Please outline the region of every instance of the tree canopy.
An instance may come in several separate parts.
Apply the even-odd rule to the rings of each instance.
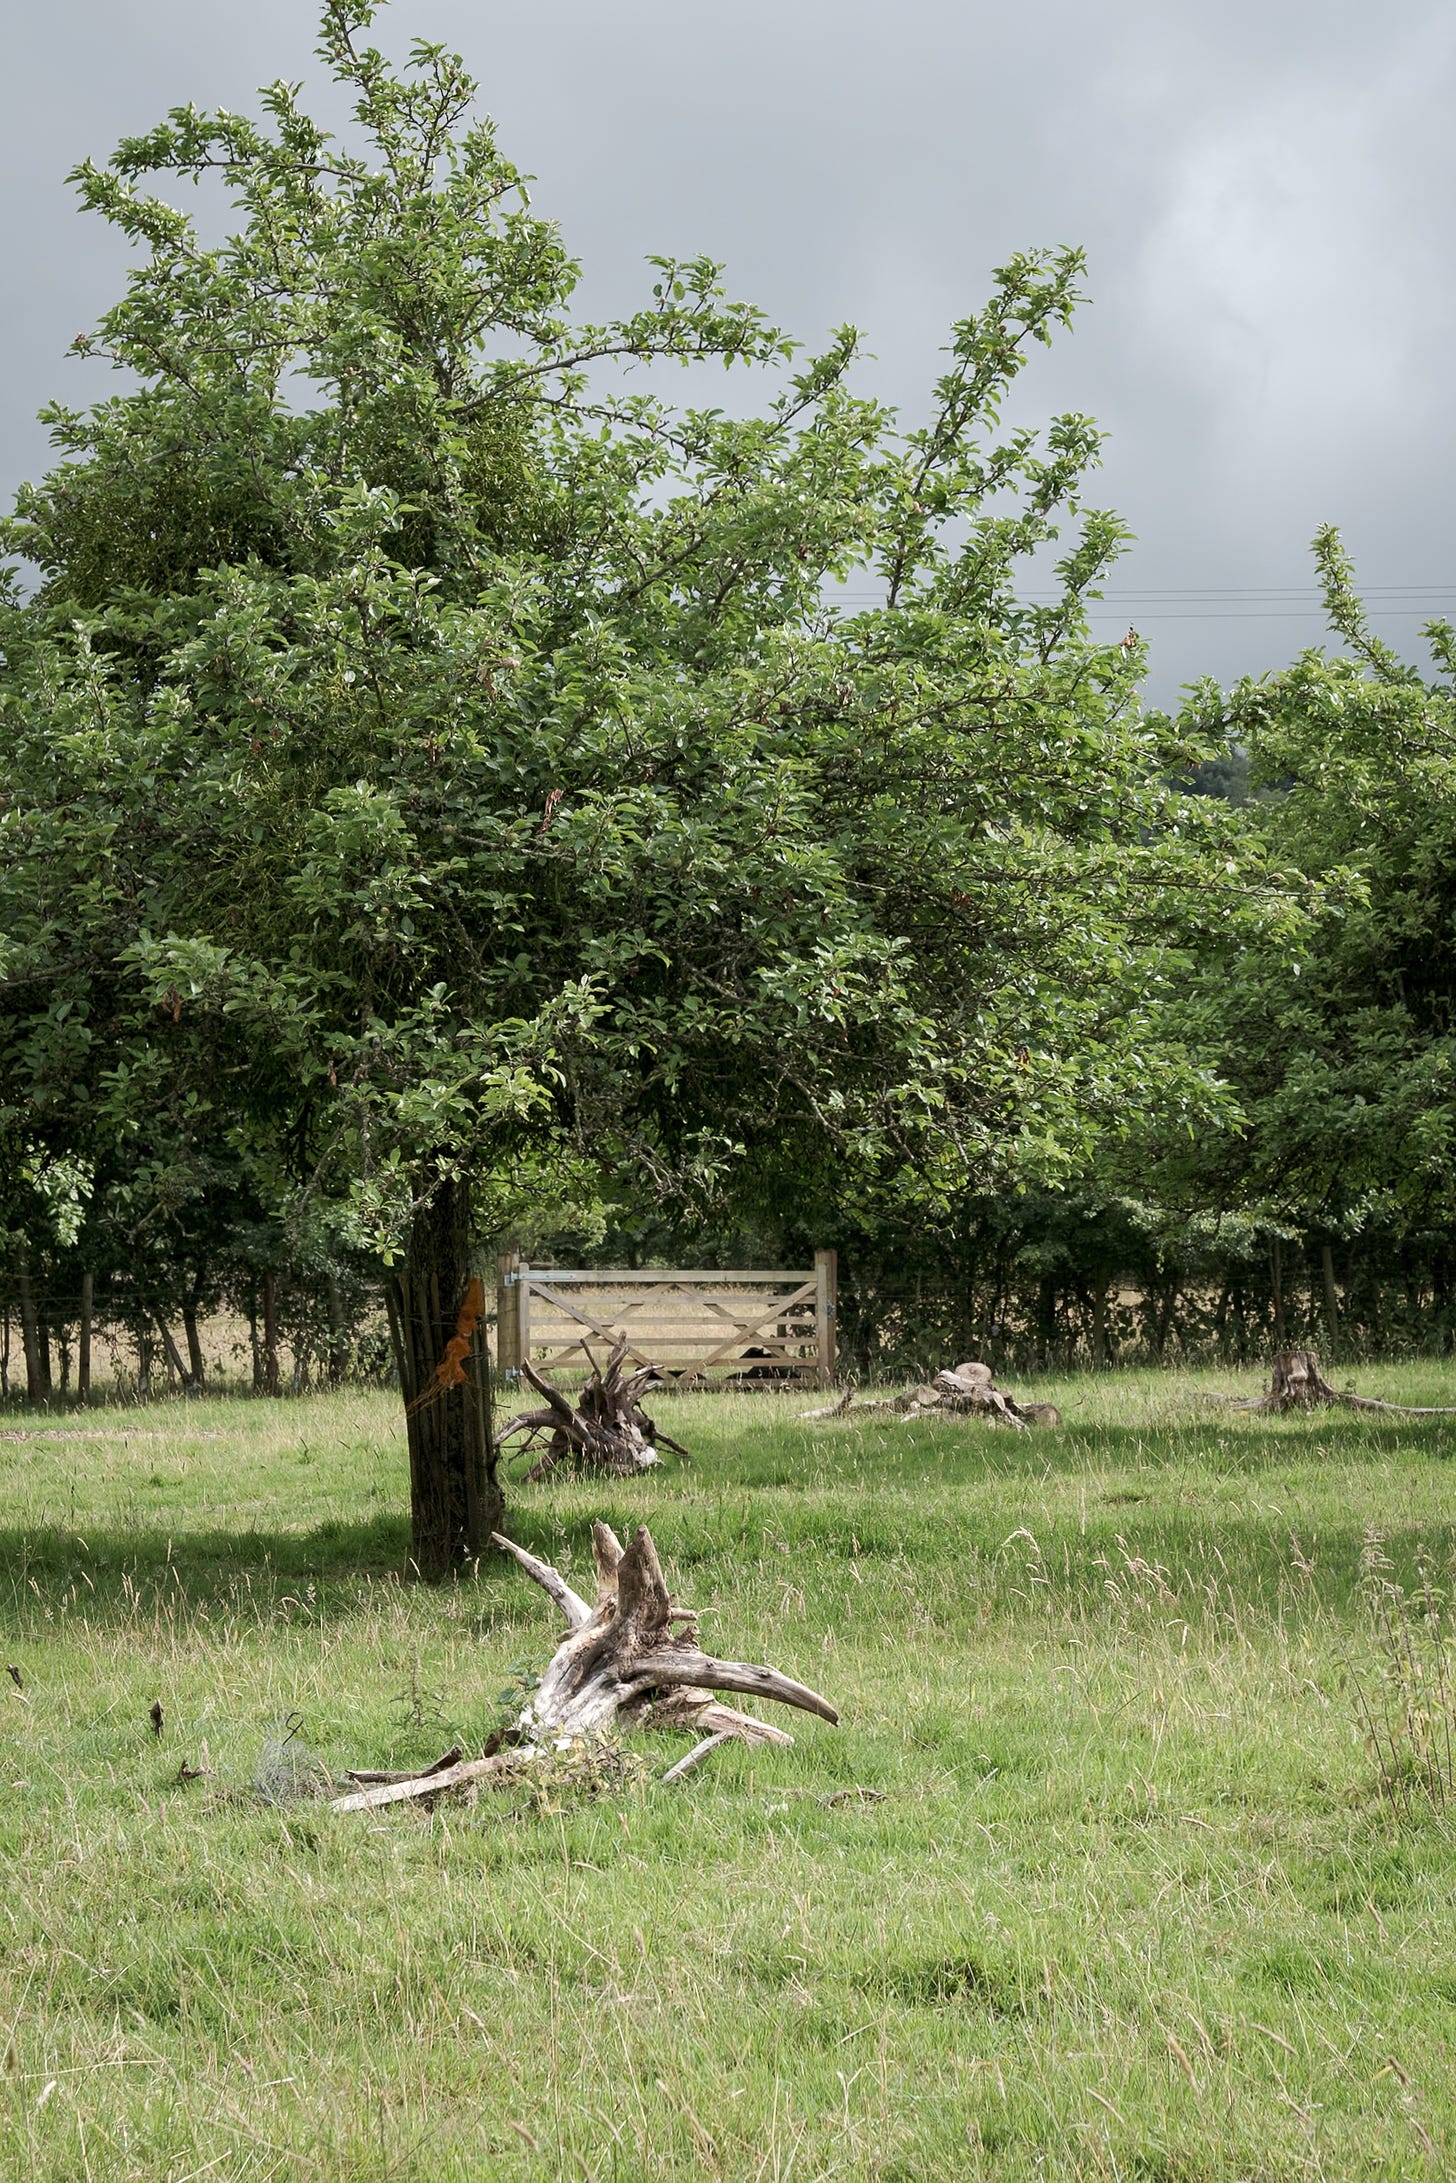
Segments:
[[[1218,1101],[1211,1072],[1159,1023],[1181,948],[1269,913],[1255,846],[1234,859],[1225,807],[1165,785],[1201,753],[1136,702],[1140,649],[1094,642],[1086,613],[1124,532],[1084,497],[1100,438],[1083,416],[1006,428],[1000,408],[1032,351],[1070,322],[1083,265],[1074,249],[1018,255],[997,273],[987,305],[957,323],[921,420],[905,425],[857,388],[852,329],[812,356],[725,290],[715,264],[654,259],[644,308],[601,325],[572,314],[577,268],[499,146],[458,57],[421,43],[399,69],[365,41],[374,6],[327,0],[319,53],[354,108],[342,141],[309,118],[293,85],[265,91],[261,120],[186,108],[77,175],[82,199],[139,253],[125,295],[78,346],[118,366],[122,390],[85,411],[49,411],[57,465],[19,500],[4,541],[40,578],[3,608],[0,914],[5,1128],[27,1173],[85,1172],[90,1217],[137,1233],[202,1215],[225,1178],[250,1217],[330,1234],[393,1265],[421,1565],[437,1572],[474,1541],[493,1504],[487,1429],[462,1395],[422,1403],[468,1276],[469,1192],[477,1219],[569,1165],[634,1176],[667,1202],[702,1201],[735,1165],[785,1151],[932,1208],[968,1186],[1073,1173],[1099,1137],[1153,1115],[1186,1126]],[[693,407],[670,398],[665,367],[756,375],[760,399]],[[222,188],[231,230],[219,241],[157,191],[191,181]],[[849,577],[879,594],[869,609],[841,597]],[[1056,597],[1026,603],[1032,570]]]
[[[1321,907],[1294,967],[1257,945],[1243,947],[1212,1003],[1207,976],[1189,982],[1205,1009],[1206,1047],[1235,1092],[1242,1123],[1237,1137],[1211,1138],[1200,1181],[1207,1201],[1250,1208],[1277,1234],[1343,1248],[1353,1265],[1366,1243],[1398,1248],[1456,1227],[1456,719],[1451,682],[1456,633],[1438,621],[1426,630],[1436,674],[1428,678],[1372,635],[1338,534],[1326,529],[1314,544],[1337,654],[1311,650],[1280,675],[1244,682],[1228,694],[1206,689],[1194,701],[1194,734],[1220,733],[1248,755],[1250,777],[1262,796],[1247,818],[1290,868],[1318,885]]]

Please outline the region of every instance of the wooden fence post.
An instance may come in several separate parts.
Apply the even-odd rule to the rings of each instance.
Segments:
[[[501,1385],[514,1388],[519,1382],[521,1358],[519,1297],[521,1292],[517,1277],[520,1263],[518,1250],[499,1253],[497,1263],[497,1373]]]
[[[829,1249],[815,1252],[816,1296],[816,1336],[817,1384],[822,1387],[833,1386],[836,1365],[837,1251]]]
[[[520,1368],[530,1359],[531,1343],[531,1287],[529,1267],[521,1267],[518,1262],[517,1276],[512,1292],[516,1300],[515,1327],[519,1378]]]

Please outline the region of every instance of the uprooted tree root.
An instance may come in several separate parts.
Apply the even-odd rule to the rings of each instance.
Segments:
[[[1456,1408],[1398,1405],[1334,1388],[1325,1378],[1315,1353],[1303,1349],[1278,1353],[1273,1360],[1270,1387],[1262,1397],[1245,1402],[1236,1402],[1236,1406],[1251,1412],[1282,1414],[1337,1406],[1368,1412],[1413,1416],[1456,1415]]]
[[[620,1336],[604,1369],[595,1365],[574,1406],[567,1397],[548,1383],[524,1360],[521,1371],[533,1388],[545,1398],[546,1408],[517,1415],[498,1434],[498,1446],[520,1434],[526,1447],[548,1435],[546,1450],[525,1476],[532,1482],[541,1480],[559,1466],[570,1464],[609,1475],[633,1475],[660,1462],[659,1446],[686,1456],[688,1451],[660,1430],[640,1406],[640,1397],[647,1387],[661,1382],[654,1366],[646,1365],[629,1374],[623,1372],[626,1338]]]
[[[677,1780],[724,1742],[793,1742],[787,1731],[721,1703],[714,1693],[726,1691],[795,1706],[837,1725],[839,1714],[825,1698],[774,1668],[718,1659],[699,1649],[696,1613],[672,1602],[650,1532],[641,1527],[625,1551],[607,1524],[592,1526],[598,1597],[590,1607],[557,1570],[497,1533],[492,1537],[554,1601],[569,1627],[518,1724],[478,1758],[466,1759],[456,1748],[416,1774],[386,1776],[370,1771],[351,1772],[356,1789],[334,1801],[332,1808],[342,1813],[431,1798],[469,1784],[505,1786],[522,1779],[547,1754],[562,1753],[621,1728],[663,1727],[697,1732],[703,1740],[662,1779]]]
[[[1060,1412],[1051,1403],[1022,1403],[995,1386],[991,1368],[980,1362],[967,1362],[937,1373],[933,1383],[918,1386],[910,1394],[894,1397],[857,1399],[848,1392],[839,1403],[799,1414],[806,1418],[859,1414],[871,1411],[897,1411],[904,1423],[926,1415],[971,1415],[1020,1430],[1031,1426],[1061,1424]]]

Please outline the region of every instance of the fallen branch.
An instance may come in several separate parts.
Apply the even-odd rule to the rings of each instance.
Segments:
[[[444,1770],[373,1785],[332,1800],[331,1810],[341,1813],[380,1808],[393,1804],[438,1795],[449,1789],[495,1776],[499,1785],[503,1785],[506,1777],[520,1771],[521,1753],[511,1752],[459,1763]]]
[[[463,1760],[464,1753],[458,1744],[426,1768],[397,1771],[365,1769],[347,1769],[345,1777],[359,1785],[392,1784],[408,1781],[427,1779],[445,1772]]]
[[[937,1373],[933,1383],[920,1385],[907,1395],[865,1398],[855,1402],[848,1394],[834,1405],[799,1413],[805,1419],[880,1411],[898,1412],[905,1423],[928,1414],[970,1414],[1020,1430],[1033,1425],[1060,1425],[1060,1412],[1050,1403],[1021,1403],[994,1385],[991,1368],[979,1362],[967,1362]]]
[[[660,1777],[661,1785],[668,1785],[681,1781],[716,1750],[735,1739],[731,1731],[719,1731],[706,1737],[672,1767]]]

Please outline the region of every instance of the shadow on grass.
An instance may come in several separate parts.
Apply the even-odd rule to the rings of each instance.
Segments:
[[[545,1558],[583,1571],[592,1516],[604,1517],[626,1539],[640,1522],[650,1523],[674,1585],[785,1579],[838,1613],[846,1581],[886,1563],[900,1565],[923,1598],[954,1592],[960,1614],[1005,1595],[1006,1612],[1031,1597],[1053,1613],[1105,1611],[1108,1600],[1140,1593],[1175,1617],[1225,1616],[1231,1599],[1276,1612],[1294,1598],[1343,1611],[1357,1583],[1366,1521],[1390,1531],[1404,1580],[1411,1542],[1424,1533],[1444,1555],[1448,1527],[1403,1505],[1408,1476],[1456,1452],[1449,1421],[1335,1416],[1302,1420],[1218,1419],[1169,1426],[1105,1423],[1025,1435],[930,1421],[907,1427],[833,1420],[811,1436],[798,1424],[769,1425],[756,1442],[705,1433],[692,1465],[651,1474],[650,1481],[564,1479],[558,1487],[508,1490],[511,1534]],[[184,1511],[155,1511],[93,1524],[13,1524],[0,1530],[0,1621],[28,1633],[77,1615],[120,1627],[158,1611],[364,1617],[379,1610],[381,1589],[415,1585],[404,1512],[324,1519],[307,1529],[188,1525]],[[514,1565],[490,1549],[443,1588],[476,1590],[490,1619],[528,1619],[541,1603]],[[1275,1504],[1261,1493],[1229,1499],[1221,1484],[1270,1472],[1291,1473]],[[1353,1494],[1342,1473],[1363,1464],[1389,1468],[1388,1482]]]
[[[34,1632],[39,1621],[51,1626],[71,1615],[84,1615],[89,1622],[130,1623],[170,1601],[173,1612],[287,1614],[291,1605],[336,1617],[377,1612],[380,1590],[416,1586],[406,1518],[381,1516],[363,1523],[328,1520],[306,1531],[213,1529],[189,1531],[145,1525],[71,1532],[50,1527],[0,1528],[0,1623]],[[497,1582],[520,1574],[505,1557],[492,1551],[478,1563],[469,1563],[443,1587],[417,1587],[425,1594],[458,1585],[496,1589]]]
[[[1173,1423],[1068,1420],[1061,1428],[1014,1433],[978,1422],[828,1420],[808,1428],[782,1428],[747,1446],[705,1438],[693,1451],[693,1466],[683,1483],[800,1492],[832,1485],[959,1485],[1079,1477],[1093,1473],[1138,1471],[1165,1476],[1196,1467],[1218,1474],[1258,1475],[1308,1464],[1328,1465],[1333,1473],[1344,1463],[1440,1460],[1456,1456],[1456,1420],[1377,1418],[1346,1413],[1317,1413],[1309,1417],[1280,1419],[1213,1416]],[[678,1473],[664,1473],[659,1486],[669,1492]]]

